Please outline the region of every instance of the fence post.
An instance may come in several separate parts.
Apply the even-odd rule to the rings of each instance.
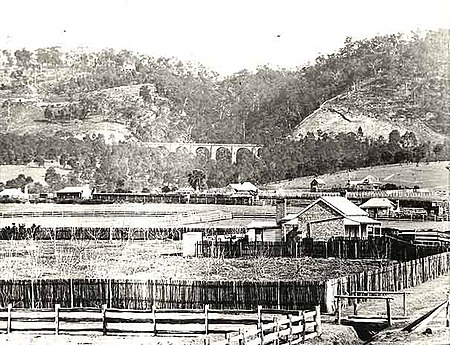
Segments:
[[[156,321],[156,307],[154,303],[152,305],[152,311],[153,327],[153,332],[156,337],[157,332]]]
[[[207,304],[205,304],[204,308],[205,324],[205,335],[208,335],[208,315],[209,305]]]
[[[12,304],[8,304],[7,309],[7,332],[8,334],[11,333],[12,315]]]
[[[446,309],[446,327],[450,327],[450,295],[448,298]]]
[[[277,307],[280,311],[281,307],[281,285],[280,280],[278,280],[277,287]]]
[[[341,324],[341,302],[340,297],[337,297],[337,323],[340,324]]]
[[[305,311],[303,311],[301,312],[302,322],[303,327],[302,330],[302,343],[305,343],[306,333],[306,324]]]
[[[112,308],[112,284],[111,279],[108,279],[108,304],[109,308]]]
[[[279,330],[278,317],[273,317],[273,322],[275,325],[272,330],[273,333],[279,333],[278,332]],[[278,334],[277,334],[277,338],[274,340],[274,344],[277,345],[279,344],[279,341]]]
[[[70,307],[73,308],[74,306],[74,293],[73,280],[71,277],[69,281],[70,287]]]
[[[407,309],[406,305],[407,307],[406,296],[406,292],[403,292],[403,308],[404,316],[407,316]]]
[[[103,304],[101,309],[102,315],[102,331],[103,335],[106,335],[107,333],[107,324],[106,315],[107,305],[105,304]]]
[[[152,305],[156,306],[156,280],[153,280],[152,283]]]
[[[31,282],[31,309],[34,309],[35,307],[35,298],[34,283],[34,279],[32,279]]]
[[[257,319],[258,317],[257,324],[257,328],[260,329],[261,329],[262,325],[262,306],[260,305],[258,305],[257,310]]]
[[[291,345],[292,343],[293,338],[292,321],[292,315],[290,314],[288,315],[289,323],[289,327],[288,344]]]
[[[59,333],[59,312],[60,304],[55,304],[55,334],[58,335]]]
[[[316,335],[320,335],[322,331],[321,328],[321,322],[320,305],[316,306],[315,305],[315,309],[316,313],[314,319],[315,323],[314,327],[314,331],[318,334]]]
[[[391,310],[390,299],[391,298],[387,298],[386,301],[386,305],[387,315],[388,325],[391,326],[392,326]]]

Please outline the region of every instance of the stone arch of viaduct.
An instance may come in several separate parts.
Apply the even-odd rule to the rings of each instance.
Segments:
[[[231,155],[231,159],[232,163],[236,163],[238,151],[242,149],[246,149],[250,151],[255,157],[259,158],[259,151],[262,147],[261,145],[251,144],[238,144],[196,143],[163,143],[145,143],[145,147],[157,148],[162,147],[166,148],[170,152],[175,152],[179,149],[185,149],[189,152],[195,155],[198,153],[198,149],[202,148],[207,149],[210,155],[210,159],[216,160],[218,150],[223,149],[227,150]]]

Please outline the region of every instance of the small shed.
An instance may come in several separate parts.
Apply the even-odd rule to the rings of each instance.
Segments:
[[[317,192],[321,190],[325,187],[326,184],[324,180],[320,178],[315,178],[311,181],[310,186],[310,190],[313,192]]]
[[[183,233],[182,237],[183,247],[183,257],[193,257],[197,255],[197,243],[203,241],[203,233],[201,232],[185,232],[187,233]]]
[[[359,207],[367,212],[370,217],[378,218],[379,217],[389,217],[394,215],[395,204],[387,198],[373,198],[368,200]]]
[[[61,200],[70,200],[85,199],[89,199],[91,196],[91,190],[88,185],[84,185],[86,186],[76,187],[66,187],[61,190],[55,192],[57,198]]]
[[[280,225],[274,220],[272,221],[254,221],[247,225],[247,233],[248,241],[253,242],[278,242],[282,240],[282,230]]]

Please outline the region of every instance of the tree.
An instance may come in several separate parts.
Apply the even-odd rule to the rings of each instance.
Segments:
[[[51,167],[47,169],[45,176],[45,182],[49,185],[49,189],[53,191],[59,190],[59,189],[63,188],[63,183],[61,175],[56,172],[55,168]]]
[[[29,67],[31,61],[32,53],[24,48],[23,49],[14,51],[14,54],[16,58],[17,64],[22,67],[27,68]]]
[[[206,176],[204,171],[199,169],[195,169],[188,173],[188,182],[192,188],[193,188],[197,191],[203,188],[205,184],[205,182]]]

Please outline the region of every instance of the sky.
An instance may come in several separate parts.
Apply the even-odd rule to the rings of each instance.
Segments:
[[[329,54],[342,46],[346,37],[350,36],[356,39],[373,37],[378,34],[434,30],[440,28],[450,28],[450,0],[295,0],[158,0],[3,0],[1,5],[0,34],[0,49],[13,49],[58,46],[67,48],[86,47],[94,49],[108,48],[133,50],[155,56],[175,57],[181,60],[199,63],[222,74],[230,74],[244,69],[253,70],[258,66],[267,64],[272,67],[293,68],[313,61],[320,53]]]

